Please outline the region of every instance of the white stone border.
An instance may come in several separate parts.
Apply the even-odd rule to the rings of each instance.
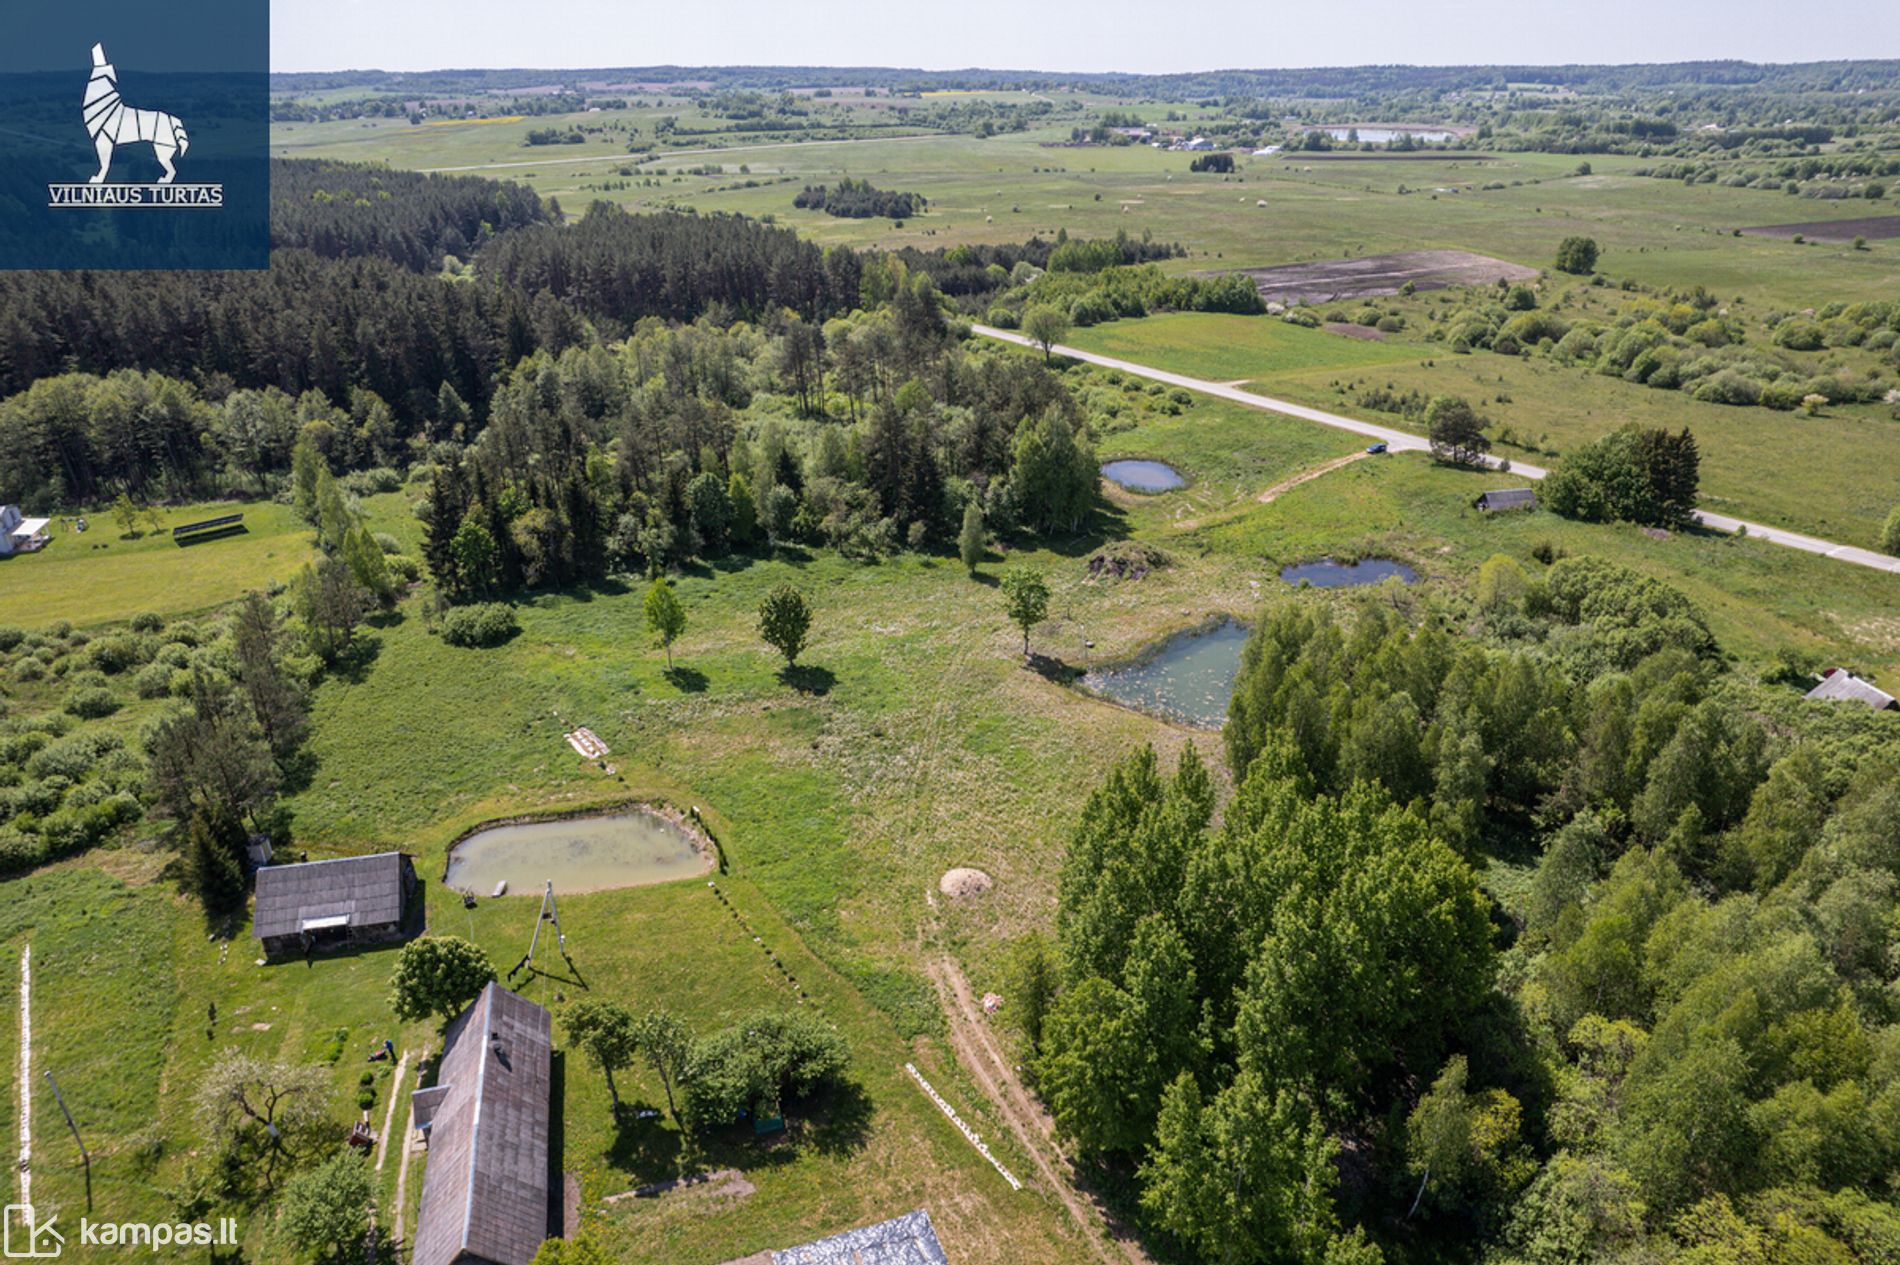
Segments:
[[[977,1133],[972,1130],[960,1117],[956,1111],[921,1074],[913,1064],[906,1062],[905,1069],[920,1087],[975,1148],[998,1172],[1013,1190],[1020,1191],[1023,1185],[993,1154]]]

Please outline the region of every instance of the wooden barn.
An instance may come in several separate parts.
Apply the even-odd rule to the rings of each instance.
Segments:
[[[1492,489],[1478,496],[1473,504],[1478,509],[1485,512],[1493,512],[1534,509],[1536,505],[1535,493],[1531,488]]]
[[[420,930],[417,875],[410,855],[393,851],[374,855],[265,867],[257,870],[253,933],[269,956],[290,956],[344,946],[392,942]]]
[[[411,1258],[414,1265],[529,1265],[545,1238],[560,1234],[560,1205],[551,1195],[558,1189],[550,1163],[551,1089],[551,1019],[548,1011],[491,981],[473,1003],[448,1026],[435,1085],[415,1092],[411,1099],[417,1126],[426,1132],[428,1153]]]

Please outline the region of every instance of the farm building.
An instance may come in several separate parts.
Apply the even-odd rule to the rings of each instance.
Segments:
[[[1847,701],[1860,703],[1876,711],[1883,711],[1900,707],[1900,701],[1844,668],[1833,668],[1825,671],[1821,682],[1805,696],[1808,700]]]
[[[410,856],[394,851],[375,855],[266,867],[257,871],[253,935],[261,941],[268,956],[287,955],[340,946],[394,941],[415,929],[411,925],[412,913],[419,915],[416,873]]]
[[[895,1219],[855,1230],[802,1246],[772,1253],[771,1265],[948,1265],[947,1258],[938,1240],[927,1212],[919,1210]]]
[[[1527,509],[1535,509],[1536,503],[1534,491],[1529,488],[1492,489],[1480,495],[1472,504],[1481,511],[1492,512]]]
[[[428,1152],[412,1254],[412,1265],[529,1265],[544,1239],[560,1232],[550,1170],[551,1068],[551,1019],[548,1011],[493,982],[448,1027],[435,1085],[412,1094],[413,1118],[426,1135]]]
[[[8,556],[15,553],[36,551],[47,543],[46,529],[50,520],[45,518],[25,518],[17,505],[0,505],[0,556]]]

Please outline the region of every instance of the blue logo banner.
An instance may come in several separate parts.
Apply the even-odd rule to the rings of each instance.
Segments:
[[[0,269],[228,269],[268,266],[268,0],[15,0],[0,16]]]

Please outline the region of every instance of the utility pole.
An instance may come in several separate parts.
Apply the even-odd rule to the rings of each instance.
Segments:
[[[92,1212],[92,1187],[90,1169],[90,1156],[76,1123],[50,1070],[46,1070],[43,1074],[51,1089],[80,1151],[84,1167],[87,1199],[87,1212]]]

